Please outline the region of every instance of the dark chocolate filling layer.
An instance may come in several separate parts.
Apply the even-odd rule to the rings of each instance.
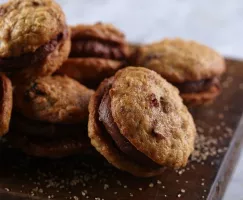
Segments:
[[[70,57],[92,57],[118,60],[122,60],[126,59],[126,56],[122,45],[115,43],[101,41],[95,40],[89,39],[91,40],[85,39],[87,40],[82,39],[84,40],[73,40],[71,50]]]
[[[76,153],[91,154],[93,153],[93,148],[87,135],[87,133],[83,135],[80,129],[80,134],[72,136],[52,139],[53,140],[49,139],[47,140],[46,138],[38,137],[27,136],[24,134],[16,132],[11,132],[11,133],[7,135],[7,139],[16,147],[21,149],[25,152],[30,155],[45,157],[52,157],[50,158],[68,156]]]
[[[181,93],[196,93],[206,91],[211,87],[213,86],[220,87],[219,77],[215,77],[210,79],[205,79],[198,81],[190,81],[182,83],[171,83],[178,88]]]
[[[103,125],[104,125],[106,130],[112,138],[118,148],[130,158],[136,162],[145,166],[152,168],[160,168],[161,166],[156,163],[144,154],[138,150],[120,133],[119,129],[113,119],[111,111],[111,100],[109,94],[109,90],[107,89],[102,99],[101,103],[99,107],[99,120],[102,121]]]
[[[61,157],[70,155],[78,152],[82,153],[89,154],[93,152],[93,148],[90,142],[90,140],[87,134],[87,125],[82,124],[72,125],[48,124],[48,123],[31,120],[26,118],[20,114],[14,112],[14,117],[12,118],[10,131],[7,138],[14,146],[20,148],[25,152],[31,155],[37,156],[48,157]]]
[[[66,38],[68,33],[66,28],[63,33],[59,33],[56,37],[51,40],[46,44],[45,44],[38,48],[35,52],[27,53],[17,57],[0,58],[0,70],[6,72],[12,72],[18,70],[22,68],[25,68],[29,66],[37,64],[41,64],[49,54],[53,52],[57,47],[59,43],[61,40]]]
[[[15,133],[17,131],[22,133],[28,136],[39,137],[51,139],[55,139],[60,138],[66,136],[71,136],[80,134],[81,130],[87,131],[87,129],[85,123],[81,124],[71,124],[73,125],[67,124],[56,124],[44,122],[33,120],[31,120],[17,113],[13,113],[11,122],[11,126]]]

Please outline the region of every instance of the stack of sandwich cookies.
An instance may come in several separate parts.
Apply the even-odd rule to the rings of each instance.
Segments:
[[[90,142],[87,135],[88,105],[90,97],[94,91],[87,88],[76,81],[66,76],[48,76],[46,77],[40,77],[33,81],[17,85],[14,91],[14,109],[15,111],[12,122],[12,130],[11,139],[16,145],[18,147],[28,154],[36,156],[49,157],[61,157],[77,153],[86,153],[91,149]]]
[[[1,29],[0,40],[0,137],[8,133],[7,138],[11,144],[29,155],[42,157],[57,158],[72,155],[77,153],[86,154],[91,152],[95,149],[113,165],[117,168],[137,176],[148,177],[160,174],[166,167],[177,168],[185,166],[193,150],[196,131],[193,119],[181,100],[180,93],[185,103],[192,104],[200,104],[214,99],[220,92],[219,76],[225,71],[224,59],[212,49],[194,42],[177,39],[173,40],[166,40],[148,45],[140,46],[131,46],[126,42],[124,34],[110,24],[77,25],[72,27],[68,27],[62,9],[52,0],[12,0],[0,6],[0,25]],[[132,61],[137,67],[126,67],[127,63]],[[86,87],[97,88],[96,92]]]
[[[114,77],[104,80],[91,98],[89,105],[89,119],[88,130],[92,145],[113,165],[119,169],[126,171],[134,175],[146,177],[153,176],[159,174],[167,167],[178,168],[186,165],[189,156],[192,152],[194,148],[194,141],[196,133],[195,126],[192,118],[186,107],[183,104],[178,91],[175,87],[170,84],[159,75],[151,70],[139,67],[128,67],[117,72]]]
[[[165,39],[165,40],[151,44],[142,46],[136,51],[136,63],[139,67],[141,65],[157,72],[180,90],[180,94],[186,104],[190,105],[197,104],[203,104],[212,101],[215,97],[219,95],[221,90],[219,78],[225,71],[225,65],[224,58],[210,48],[193,41],[185,41],[181,39]]]
[[[109,24],[98,23],[93,25],[79,25],[72,27],[71,26],[72,34],[71,38],[72,44],[71,50],[69,58],[63,65],[59,71],[59,73],[67,75],[90,87],[96,87],[103,79],[112,75],[119,69],[124,66],[129,56],[129,51],[128,44],[126,43],[124,34],[122,33],[113,26]]]
[[[47,157],[61,157],[73,154],[78,152],[87,153],[91,148],[90,142],[87,133],[88,109],[88,102],[93,91],[87,88],[71,78],[64,76],[52,76],[56,71],[68,57],[71,48],[70,29],[66,23],[65,16],[59,5],[52,0],[12,0],[0,6],[0,26],[2,31],[0,35],[1,42],[0,51],[0,71],[4,72],[10,77],[11,81],[3,74],[0,74],[1,91],[0,130],[0,137],[8,132],[11,117],[10,133],[7,136],[11,143],[20,148],[25,152],[31,155]],[[14,86],[14,99],[13,97],[11,80]],[[13,112],[11,116],[12,106],[14,101]]]
[[[12,90],[13,92],[11,81],[2,73],[0,73],[0,137],[4,135],[8,132],[9,128],[10,120],[11,119],[12,107],[13,102],[12,99]]]
[[[17,81],[24,80],[34,79],[39,76],[46,76],[55,72],[67,58],[70,51],[70,31],[66,23],[64,14],[59,5],[54,2],[56,1],[48,0],[10,0],[9,2],[0,6],[1,13],[0,16],[0,23],[1,31],[0,38],[1,42],[0,51],[0,70],[6,72],[10,73],[17,77]]]

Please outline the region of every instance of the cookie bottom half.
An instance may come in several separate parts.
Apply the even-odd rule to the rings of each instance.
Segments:
[[[86,123],[74,124],[54,124],[32,120],[30,120],[19,114],[14,113],[13,121],[12,119],[11,123],[10,132],[7,138],[11,143],[15,147],[20,149],[27,154],[30,155],[39,157],[56,158],[64,157],[79,153],[82,154],[90,154],[94,152],[94,148],[92,146],[88,137],[87,132]]]
[[[216,86],[211,86],[208,90],[196,93],[181,93],[180,95],[182,98],[184,103],[189,106],[200,105],[204,104],[208,104],[212,103],[215,98],[220,95],[222,89]]]
[[[115,74],[115,72],[122,68],[126,64],[122,62],[109,59],[97,58],[69,58],[69,59],[65,61],[57,73],[62,74],[64,74],[72,78],[89,87],[90,88],[97,88],[101,81],[105,78],[107,78]]]

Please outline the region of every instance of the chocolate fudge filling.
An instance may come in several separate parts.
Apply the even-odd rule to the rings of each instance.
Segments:
[[[113,42],[97,41],[99,40],[89,39],[91,40],[85,39],[82,39],[78,40],[73,40],[72,43],[70,57],[96,57],[101,58],[118,60],[122,60],[126,59],[126,54],[124,48],[124,46]]]
[[[11,72],[33,65],[37,64],[41,64],[46,58],[46,57],[56,49],[61,40],[67,38],[68,34],[68,30],[66,29],[65,28],[64,32],[60,33],[46,44],[45,44],[40,47],[34,52],[24,54],[18,57],[12,57],[4,58],[0,58],[0,70],[6,72]]]
[[[171,83],[178,88],[181,93],[196,93],[206,91],[211,87],[213,86],[220,87],[219,77],[215,77],[210,79],[205,79],[197,81],[190,81],[182,83]]]
[[[109,90],[107,90],[104,94],[101,103],[99,107],[99,120],[102,121],[103,125],[104,125],[106,130],[112,138],[118,148],[119,149],[129,157],[138,163],[151,168],[160,168],[161,166],[156,163],[144,154],[136,149],[120,132],[112,116],[111,109],[111,100],[109,94]]]
[[[80,134],[80,131],[83,130],[87,131],[87,129],[85,123],[71,124],[56,124],[34,120],[29,119],[23,116],[18,113],[13,113],[11,123],[12,130],[20,132],[28,136],[33,136],[47,138],[49,139],[54,138],[60,138],[64,136],[71,136]]]

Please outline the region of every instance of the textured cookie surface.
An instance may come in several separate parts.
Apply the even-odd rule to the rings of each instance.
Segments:
[[[9,128],[10,121],[12,110],[12,103],[13,105],[12,98],[12,85],[10,80],[2,73],[0,73],[0,136],[2,136],[8,132]]]
[[[9,2],[4,4],[0,6],[0,39],[1,43],[0,48],[0,57],[10,57],[19,56],[24,53],[33,52],[42,45],[48,42],[62,32],[66,26],[65,17],[59,5],[52,0],[10,0]]]
[[[155,71],[161,75],[169,81],[174,82],[194,81],[202,79],[211,78],[215,76],[221,75],[225,70],[225,63],[223,57],[216,52],[212,49],[208,47],[193,41],[187,41],[180,39],[166,39],[159,42],[142,46],[138,49],[136,61],[137,65],[143,66],[150,69]]]
[[[64,63],[58,72],[58,73],[65,74],[85,84],[92,85],[97,84],[105,78],[115,74],[114,73],[123,66],[123,62],[108,59],[96,58],[69,58],[68,60],[64,62]]]
[[[41,63],[37,63],[36,66],[34,65],[28,67],[15,74],[13,79],[14,79],[18,82],[23,82],[26,80],[33,80],[39,77],[41,77],[51,75],[59,69],[63,63],[63,62],[67,60],[70,51],[71,45],[70,37],[68,36],[69,37],[62,41],[60,43],[55,50],[46,57]]]
[[[85,39],[89,39],[91,38],[105,40],[117,43],[123,43],[125,38],[124,34],[112,25],[110,24],[97,23],[93,25],[81,25],[73,26],[71,27],[72,33],[72,40],[84,38]]]
[[[14,73],[12,76],[11,80],[12,80],[14,85],[17,85],[27,81],[34,80],[39,77],[41,77],[51,75],[58,70],[64,61],[67,60],[70,50],[71,44],[69,32],[67,37],[68,38],[66,38],[61,41],[60,41],[55,50],[48,55],[45,59],[39,62],[26,67],[19,71]]]
[[[88,105],[90,97],[94,91],[87,88],[76,81],[66,76],[50,76],[48,77],[41,77],[29,83],[18,85],[15,88],[14,95],[15,105],[16,109],[28,118],[43,121],[54,123],[77,123],[87,119],[88,115]]]
[[[194,123],[192,118],[186,107],[184,106],[176,88],[170,84],[156,73],[150,70],[143,68],[128,67],[116,73],[114,82],[111,91],[110,89],[111,103],[111,109],[114,120],[119,128],[121,134],[125,136],[137,149],[145,154],[155,162],[162,165],[174,167],[180,167],[186,165],[189,156],[192,152],[194,148],[194,141],[196,132]]]

